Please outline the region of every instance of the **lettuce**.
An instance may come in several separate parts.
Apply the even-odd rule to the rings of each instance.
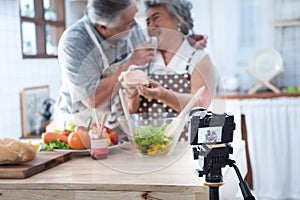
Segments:
[[[36,150],[39,151],[53,151],[55,149],[71,149],[71,147],[67,144],[58,140],[55,140],[49,143],[50,144],[41,143],[38,149]]]
[[[166,128],[167,128],[167,125],[162,125],[161,127],[147,126],[142,126],[135,130],[133,136],[134,143],[139,146],[139,147],[142,152],[142,153],[146,153],[148,149],[149,149],[159,144],[162,144],[170,141],[169,139],[165,137],[164,133]]]

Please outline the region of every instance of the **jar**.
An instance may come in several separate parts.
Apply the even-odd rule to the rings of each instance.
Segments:
[[[97,160],[106,159],[108,154],[108,142],[105,129],[103,129],[103,131],[98,130],[98,128],[94,128],[89,131],[89,133],[91,141],[91,145],[90,154],[92,158]]]

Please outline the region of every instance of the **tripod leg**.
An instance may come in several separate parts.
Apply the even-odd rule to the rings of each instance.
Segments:
[[[209,200],[219,200],[219,187],[217,186],[218,187],[214,187],[210,186],[209,189]]]

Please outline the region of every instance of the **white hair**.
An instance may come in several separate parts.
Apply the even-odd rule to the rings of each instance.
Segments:
[[[129,6],[131,5],[131,0],[89,0],[85,11],[86,14],[93,24],[99,24],[113,28],[117,27],[121,22],[122,20],[120,13]]]

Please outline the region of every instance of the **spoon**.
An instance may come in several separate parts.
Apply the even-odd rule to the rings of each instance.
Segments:
[[[130,115],[126,101],[124,94],[121,88],[119,90],[119,94],[121,102],[121,104],[123,109],[124,115],[125,113],[125,118],[128,124],[129,131],[129,135],[132,136],[133,130],[131,122],[131,118]]]
[[[177,117],[172,120],[172,121],[167,127],[164,134],[168,138],[173,138],[175,134],[176,133],[179,131],[177,130],[181,130],[181,127],[183,124],[182,120],[188,113],[197,101],[199,99],[200,95],[202,95],[205,89],[205,86],[202,86],[202,87],[198,89],[196,93],[195,93],[187,104]],[[173,139],[175,139],[177,140],[179,136],[179,134],[177,134],[177,137]]]

